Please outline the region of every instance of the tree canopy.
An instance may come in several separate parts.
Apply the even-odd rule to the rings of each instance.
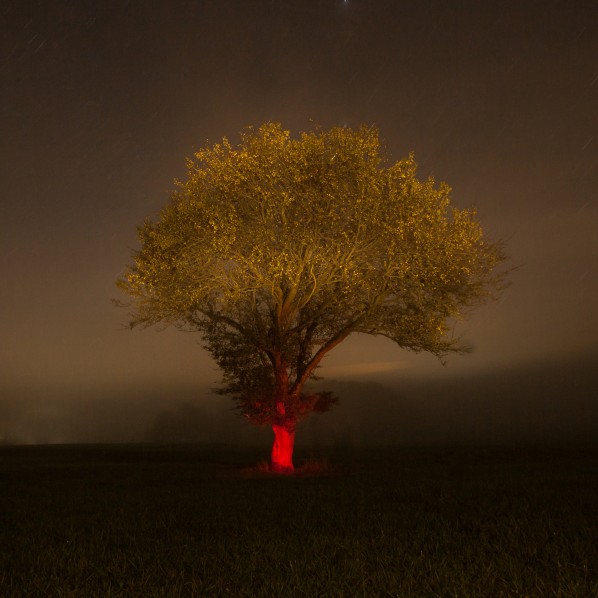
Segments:
[[[419,181],[413,154],[393,164],[384,157],[377,130],[373,127],[317,129],[294,138],[280,124],[270,123],[242,132],[240,143],[234,146],[227,140],[200,150],[187,163],[187,180],[177,183],[171,199],[155,219],[148,220],[139,229],[140,248],[118,284],[133,299],[132,325],[170,324],[199,331],[206,347],[223,370],[227,391],[238,400],[244,413],[254,422],[290,421],[331,404],[330,395],[305,395],[302,390],[326,354],[354,332],[385,336],[404,349],[430,352],[439,356],[463,349],[450,333],[451,321],[493,296],[505,277],[497,266],[504,260],[503,245],[486,240],[474,210],[451,206],[451,188],[430,178]]]

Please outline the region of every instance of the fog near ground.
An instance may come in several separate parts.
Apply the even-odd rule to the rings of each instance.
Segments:
[[[395,371],[386,373],[377,372],[375,381],[357,372],[352,376],[318,381],[315,386],[333,391],[341,400],[330,413],[312,416],[298,427],[296,445],[298,451],[318,446],[372,446],[382,444],[540,444],[555,443],[580,444],[596,442],[598,438],[598,405],[595,388],[596,355],[585,355],[576,360],[536,364],[472,376],[453,375],[448,368],[434,378],[426,380]],[[230,399],[212,393],[209,389],[165,387],[150,389],[138,388],[72,393],[23,394],[19,392],[0,398],[0,444],[106,443],[123,442],[178,443],[196,442],[270,446],[271,430],[252,426],[239,415]]]

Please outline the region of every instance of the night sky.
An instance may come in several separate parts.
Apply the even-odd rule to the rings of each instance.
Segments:
[[[308,429],[314,438],[329,425],[339,436],[380,434],[382,420],[386,436],[398,439],[416,424],[423,440],[545,437],[562,432],[569,439],[589,437],[598,427],[594,370],[598,363],[598,234],[598,8],[594,1],[413,2],[374,0],[47,1],[5,0],[0,7],[0,91],[2,195],[0,210],[0,442],[59,442],[164,439],[226,439],[230,403],[209,393],[220,375],[196,336],[175,331],[127,330],[127,310],[114,308],[111,299],[124,299],[114,284],[136,246],[136,226],[166,203],[175,177],[185,177],[185,158],[202,146],[227,136],[235,142],[242,127],[278,120],[295,135],[313,126],[376,124],[392,160],[414,151],[421,177],[433,176],[453,187],[453,202],[460,207],[475,206],[490,238],[505,240],[515,271],[501,300],[479,310],[458,328],[475,349],[472,355],[450,357],[444,367],[433,357],[408,353],[381,339],[353,337],[331,354],[320,371],[347,401]],[[362,396],[382,412],[363,407]]]

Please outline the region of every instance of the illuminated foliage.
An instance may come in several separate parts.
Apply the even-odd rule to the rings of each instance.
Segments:
[[[439,356],[462,349],[448,334],[450,321],[492,296],[505,276],[495,268],[504,258],[501,245],[486,241],[474,211],[451,207],[449,186],[416,178],[416,164],[412,155],[391,165],[382,156],[377,130],[372,128],[317,130],[294,139],[278,124],[265,124],[258,130],[246,129],[237,147],[226,141],[200,150],[188,164],[187,180],[178,184],[171,201],[154,220],[148,220],[139,230],[140,249],[118,285],[132,297],[135,311],[132,325],[171,324],[200,331],[206,347],[224,372],[224,392],[233,395],[245,415],[254,423],[270,423],[293,432],[297,420],[314,410],[325,411],[334,400],[330,395],[306,395],[302,390],[325,355],[353,332],[382,335],[411,351],[427,351]]]

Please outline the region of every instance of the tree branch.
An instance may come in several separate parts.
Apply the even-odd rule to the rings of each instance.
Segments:
[[[361,316],[355,319],[336,334],[323,345],[319,349],[301,373],[297,375],[297,378],[294,383],[291,390],[291,395],[300,390],[313,373],[325,355],[349,336],[355,329],[361,318]]]

